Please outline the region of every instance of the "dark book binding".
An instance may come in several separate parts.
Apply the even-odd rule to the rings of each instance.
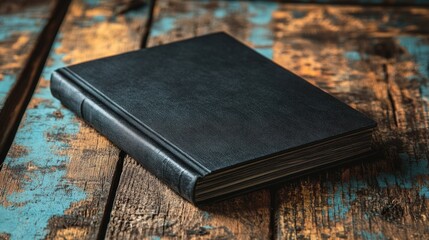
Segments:
[[[217,33],[156,47],[127,53],[58,69],[52,74],[51,85],[52,94],[71,110],[139,162],[149,171],[190,202],[201,203],[222,199],[279,182],[290,177],[343,162],[366,154],[370,149],[372,129],[376,126],[374,121],[269,60],[224,33]]]

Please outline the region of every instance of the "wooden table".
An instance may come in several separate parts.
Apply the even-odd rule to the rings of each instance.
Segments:
[[[275,2],[158,0],[153,5],[136,1],[104,0],[73,0],[57,35],[39,81],[0,172],[0,239],[68,238],[151,238],[268,239],[336,239],[340,238],[377,239],[429,238],[429,168],[428,163],[429,87],[429,9],[422,7],[427,1],[373,1],[365,1],[367,5],[323,4],[297,4]],[[64,107],[49,92],[49,76],[53,70],[62,66],[145,47],[158,45],[215,31],[226,31],[276,62],[302,76],[308,81],[375,119],[380,124],[374,136],[374,146],[381,154],[379,159],[334,169],[298,179],[271,189],[265,189],[199,209],[180,198],[133,160]],[[19,2],[7,1],[0,2],[0,102],[4,102],[22,70],[39,34],[49,21],[55,2],[44,0]],[[352,1],[337,1],[344,4]]]

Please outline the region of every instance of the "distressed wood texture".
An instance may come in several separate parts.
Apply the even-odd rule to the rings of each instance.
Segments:
[[[184,200],[154,177],[131,158],[126,157],[120,183],[117,191],[108,229],[107,237],[112,239],[121,238],[164,237],[182,238],[239,239],[253,238],[258,239],[267,239],[270,235],[270,194],[267,189],[199,209]],[[262,53],[271,57],[271,44],[269,49],[265,48],[265,44],[270,44],[270,40],[264,35],[272,32],[266,29],[271,18],[270,14],[265,15],[263,11],[271,11],[272,4],[264,5],[265,4],[244,3],[234,2],[210,3],[174,1],[157,1],[154,13],[154,22],[151,29],[149,40],[149,46],[161,45],[172,41],[217,31],[226,31],[255,47]],[[258,26],[253,26],[252,22],[258,22]]]
[[[75,0],[72,4],[54,45],[33,98],[28,107],[12,147],[5,161],[0,174],[0,238],[23,239],[58,238],[80,239],[85,238],[93,239],[105,229],[107,223],[102,224],[105,210],[120,151],[107,140],[83,122],[77,119],[73,113],[66,109],[49,92],[49,77],[54,69],[66,65],[122,52],[138,48],[140,37],[146,21],[147,7],[137,8],[133,11],[125,11],[128,5],[127,1],[83,1]]]
[[[294,3],[303,3],[324,4],[337,4],[348,5],[352,4],[355,5],[376,6],[380,5],[385,6],[425,6],[429,5],[429,1],[427,0],[287,0],[289,1],[284,0],[283,1],[279,1],[277,2]]]
[[[374,147],[381,152],[384,157],[377,161],[369,161],[350,168],[344,167],[289,183],[279,190],[276,197],[277,237],[296,239],[319,238],[392,239],[404,239],[408,238],[429,239],[429,203],[428,128],[428,118],[429,40],[428,36],[429,10],[416,8],[366,8],[356,7],[285,5],[279,6],[273,14],[272,26],[275,32],[273,48],[275,61],[302,76],[312,83],[375,119],[379,126],[374,136]]]
[[[265,190],[199,209],[183,199],[148,172],[132,158],[126,157],[124,167],[111,216],[107,234],[107,239],[129,239],[154,238],[164,237],[182,239],[195,238],[228,239],[239,238],[267,239],[269,235],[269,195]]]
[[[357,238],[365,239],[404,238],[427,238],[429,233],[427,220],[429,172],[427,157],[428,43],[426,26],[429,22],[428,9],[410,8],[365,8],[345,6],[283,4],[279,3],[231,2],[204,3],[171,1],[159,1],[155,9],[155,21],[151,30],[150,45],[158,45],[172,41],[219,30],[226,31],[255,48],[262,54],[304,77],[313,84],[321,88],[377,120],[380,129],[374,134],[374,146],[384,157],[379,160],[331,170],[284,184],[271,198],[267,190],[261,191],[214,205],[206,209],[199,210],[189,205],[156,180],[130,158],[126,158],[123,174],[116,197],[107,235],[112,238],[152,236],[161,237],[193,237],[214,238],[218,237],[243,238],[250,236],[265,239],[271,234],[277,239]],[[274,209],[269,217],[270,203]]]
[[[310,82],[377,120],[379,127],[374,136],[374,146],[383,157],[349,167],[338,168],[288,182],[275,189],[266,189],[198,209],[182,199],[129,157],[125,157],[123,169],[121,152],[103,137],[76,117],[51,96],[49,89],[49,74],[58,67],[138,48],[146,21],[147,7],[140,1],[110,1],[74,0],[54,45],[42,77],[0,173],[0,239],[69,238],[94,238],[102,236],[107,227],[106,238],[139,238],[147,237],[221,239],[320,239],[356,238],[361,239],[429,239],[429,168],[428,161],[429,41],[428,36],[429,10],[414,7],[400,8],[318,5],[265,2],[224,1],[216,2],[159,0],[155,6],[154,19],[149,38],[149,47],[215,31],[225,31],[243,41],[265,56],[304,77]],[[1,20],[28,9],[26,15],[5,24],[18,24],[0,33],[0,98],[10,87],[46,16],[50,5],[38,0],[34,6],[7,4],[12,13],[2,15]],[[114,189],[114,176],[123,170],[108,223],[110,194]],[[14,56],[13,61],[5,61],[9,56]],[[13,28],[22,34],[15,34]]]
[[[0,35],[0,111],[10,90],[14,84],[34,44],[37,37],[44,26],[49,16],[53,6],[52,1],[40,1],[34,2],[30,0],[17,3],[14,1],[4,1],[0,2],[0,26],[1,30]]]

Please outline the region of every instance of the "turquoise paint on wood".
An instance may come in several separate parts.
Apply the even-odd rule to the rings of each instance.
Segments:
[[[5,75],[0,81],[0,109],[2,109],[8,93],[16,81],[16,75]]]
[[[421,197],[429,198],[429,181],[427,177],[429,172],[429,164],[427,159],[411,159],[407,153],[400,153],[399,156],[401,161],[400,168],[397,172],[381,172],[375,178],[377,184],[379,188],[384,189],[399,187],[402,189],[417,189]],[[345,219],[349,213],[352,205],[357,198],[357,192],[361,190],[368,189],[368,185],[366,181],[356,179],[352,177],[349,182],[338,183],[326,182],[324,187],[327,187],[329,195],[331,196],[328,200],[329,209],[327,213],[332,221],[341,221]],[[420,81],[420,90],[423,100],[429,101],[429,90],[425,79],[429,79],[429,45],[428,41],[421,37],[411,36],[400,36],[396,38],[401,46],[408,52],[401,57],[411,56],[410,60],[414,61],[417,65],[417,75],[410,78]],[[361,54],[355,51],[346,51],[343,56],[352,61],[362,61]],[[370,235],[374,233],[361,233],[365,236],[380,236],[378,232],[374,235]]]
[[[417,75],[410,78],[411,79],[419,81],[420,85],[420,93],[422,98],[426,103],[426,112],[428,112],[429,94],[429,87],[427,81],[429,81],[429,42],[428,38],[421,37],[415,36],[398,36],[397,39],[400,45],[405,48],[407,52],[411,55],[412,59],[417,65]]]
[[[429,179],[427,178],[429,166],[428,161],[425,159],[416,160],[411,158],[405,153],[401,153],[399,156],[401,161],[400,168],[397,172],[382,172],[375,177],[379,188],[383,189],[399,187],[402,189],[419,189],[420,196],[429,198],[429,195],[427,191],[429,187]],[[331,221],[341,221],[347,218],[347,216],[353,203],[357,198],[357,192],[364,189],[368,189],[368,183],[363,180],[359,180],[353,177],[348,182],[338,182],[334,183],[326,181],[325,186],[328,190],[329,195],[331,196],[328,200],[329,209],[327,213]],[[420,181],[417,179],[424,179]]]
[[[150,32],[151,37],[155,37],[160,36],[172,30],[173,30],[175,21],[176,19],[173,17],[164,17],[158,21],[154,22],[154,23]]]
[[[218,6],[215,10],[214,8],[213,14],[215,17],[221,20],[229,14],[227,13],[233,13],[237,12],[242,11],[241,4],[240,2],[234,1],[236,2],[233,1],[229,2],[224,6]]]
[[[215,17],[221,20],[231,13],[248,10],[249,14],[249,18],[248,20],[252,25],[247,41],[252,44],[252,47],[258,52],[269,59],[273,59],[273,49],[272,49],[274,41],[273,40],[274,38],[272,29],[270,29],[270,24],[272,20],[272,15],[274,11],[278,9],[279,4],[274,2],[256,2],[251,1],[247,2],[228,2],[228,4],[219,6],[213,10]]]
[[[278,3],[272,2],[248,2],[248,10],[251,16],[250,15],[249,21],[254,25],[251,29],[250,35],[248,39],[253,45],[256,50],[261,54],[270,59],[274,58],[273,57],[273,50],[274,38],[272,29],[270,28],[270,24],[272,20],[272,15],[274,11],[278,9]]]
[[[419,190],[419,195],[427,199],[429,199],[429,186],[425,186],[421,187],[420,192]]]
[[[47,4],[35,7],[25,7],[22,11],[17,13],[0,15],[0,43],[5,47],[11,47],[17,40],[18,36],[25,35],[35,38],[45,25],[47,20],[49,10]],[[14,56],[10,56],[9,60],[0,63],[0,71],[4,78],[0,78],[0,109],[2,109],[5,100],[10,90],[16,81],[17,75],[19,73],[19,69],[8,69],[7,71],[1,67],[15,61]],[[26,53],[21,54],[19,55],[25,55]],[[15,50],[19,52],[19,49]]]
[[[52,97],[49,88],[40,88],[33,98],[42,99],[37,108],[27,109],[25,119],[15,138],[14,144],[24,147],[27,151],[26,155],[15,158],[8,156],[4,163],[9,168],[22,174],[20,182],[22,191],[7,196],[7,206],[0,206],[0,231],[9,234],[12,239],[26,239],[43,238],[47,233],[48,220],[54,216],[63,215],[65,210],[69,208],[72,203],[85,199],[85,192],[71,183],[65,178],[66,172],[66,167],[70,160],[69,156],[65,156],[61,152],[69,147],[68,143],[55,137],[63,135],[71,139],[79,130],[79,124],[74,120],[75,116],[71,112],[61,109],[61,103]],[[62,61],[63,55],[54,51],[59,47],[62,36],[58,36],[50,57],[51,65],[44,68],[43,77],[48,79],[53,70],[66,64]],[[56,110],[61,110],[63,117],[58,119],[54,114]]]
[[[68,164],[70,163],[70,157],[62,153],[70,149],[69,140],[73,139],[79,131],[79,124],[76,120],[75,114],[61,106],[60,102],[51,95],[49,88],[39,88],[32,98],[41,100],[36,108],[27,109],[25,117],[15,138],[14,144],[23,147],[27,150],[25,155],[17,157],[8,156],[4,163],[7,168],[17,173],[21,174],[20,191],[7,196],[7,203],[0,206],[0,233],[6,233],[13,239],[40,239],[45,237],[48,232],[48,222],[52,217],[64,215],[64,211],[70,208],[72,204],[84,200],[88,197],[84,190],[75,185],[66,178]],[[55,69],[65,66],[64,54],[59,54],[57,50],[61,47],[63,37],[60,33],[56,39],[51,51],[47,66],[45,66],[41,76],[48,81],[51,74]],[[147,7],[124,14],[125,19],[143,19],[147,13]],[[94,16],[74,24],[84,27],[91,26],[106,18],[102,16]],[[91,7],[98,7],[101,2],[88,0],[85,4]],[[55,111],[61,111],[62,117],[55,117]],[[115,17],[108,20],[114,21]]]
[[[356,51],[346,51],[344,54],[345,57],[350,60],[355,61],[360,61],[361,59],[360,54]]]
[[[398,36],[397,38],[399,42],[400,45],[403,46],[414,59],[417,65],[418,65],[418,69],[421,75],[426,78],[429,79],[429,42],[426,38],[414,36]]]
[[[0,24],[1,28],[0,35],[0,41],[4,41],[11,37],[15,34],[30,33],[38,33],[44,25],[46,23],[46,19],[42,18],[38,14],[31,15],[31,11],[10,15],[0,15]],[[40,8],[32,8],[32,11],[39,12],[45,11],[48,9],[39,7]]]

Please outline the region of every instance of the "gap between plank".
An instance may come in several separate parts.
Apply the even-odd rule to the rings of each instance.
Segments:
[[[273,187],[269,189],[270,193],[270,197],[269,220],[269,237],[271,240],[275,240],[277,236],[277,225],[278,199],[278,195],[277,193],[279,189],[278,187]]]
[[[121,149],[112,179],[112,183],[109,192],[108,197],[106,201],[106,205],[100,225],[100,228],[97,237],[97,239],[101,240],[105,238],[110,220],[111,214],[113,207],[117,190],[119,186],[120,181],[123,169],[124,161],[127,154]],[[151,0],[149,4],[149,14],[148,19],[146,23],[140,44],[140,48],[146,48],[148,39],[150,34],[151,26],[152,28],[153,17],[156,0]]]
[[[3,162],[12,144],[22,118],[29,103],[40,78],[41,74],[58,31],[63,21],[69,7],[71,0],[57,0],[50,17],[47,23],[38,37],[36,42],[15,84],[10,91],[4,104],[3,108],[0,113],[0,171],[4,163]]]
[[[125,152],[121,150],[119,154],[118,159],[112,179],[112,181],[109,192],[105,208],[102,219],[100,224],[100,228],[98,234],[97,239],[105,239],[105,238],[110,220],[111,212],[112,211],[115,197],[119,184],[123,168],[124,162],[125,156],[126,158],[126,154]]]
[[[145,26],[140,45],[140,48],[146,48],[147,46],[148,40],[152,26],[153,21],[154,9],[156,4],[156,0],[150,0],[149,3],[149,14],[148,19]]]

